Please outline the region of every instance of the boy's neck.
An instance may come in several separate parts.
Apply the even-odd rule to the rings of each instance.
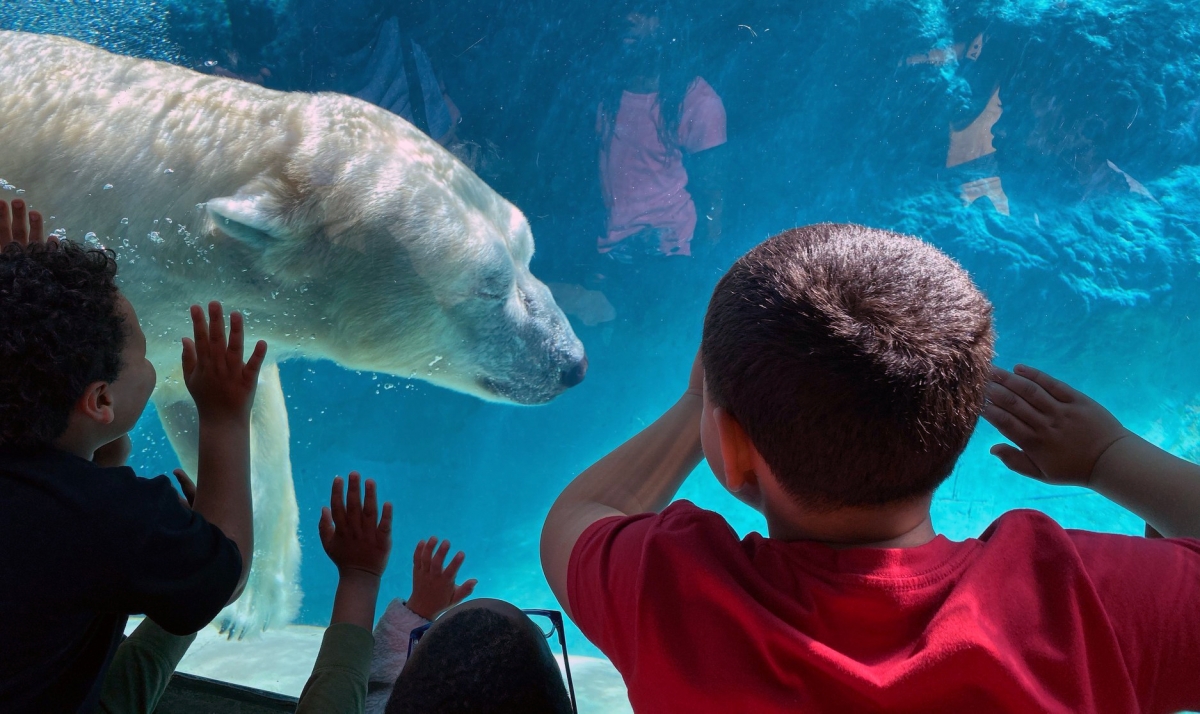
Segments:
[[[770,499],[763,510],[768,524],[768,533],[771,538],[786,541],[806,540],[819,542],[834,548],[868,547],[873,548],[907,548],[920,546],[930,542],[935,536],[930,515],[931,495],[915,500],[886,506],[846,508],[825,512],[808,509],[788,498],[781,504],[777,504],[778,499]]]
[[[96,450],[108,442],[98,440],[102,438],[78,423],[76,418],[72,418],[67,429],[53,444],[56,449],[79,457],[89,461],[93,460]]]

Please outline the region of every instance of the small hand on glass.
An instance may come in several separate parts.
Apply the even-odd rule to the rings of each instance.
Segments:
[[[319,534],[325,552],[338,569],[340,578],[355,574],[367,574],[379,579],[386,568],[391,546],[392,505],[389,501],[383,504],[381,516],[377,504],[376,483],[370,479],[365,480],[365,498],[360,497],[360,473],[352,471],[349,475],[347,492],[343,498],[343,479],[339,476],[334,479],[329,507],[323,508],[319,525]]]
[[[1017,365],[1013,373],[995,367],[987,389],[988,402],[982,416],[1016,445],[996,444],[991,450],[1010,470],[1052,484],[1088,486],[1096,464],[1107,449],[1131,433],[1105,408],[1084,394],[1043,372],[1024,365]]]
[[[209,321],[199,305],[192,305],[191,310],[194,332],[193,338],[183,338],[183,365],[184,381],[196,404],[200,417],[249,419],[250,411],[257,385],[259,373],[268,348],[264,341],[258,341],[248,360],[243,361],[244,323],[241,313],[231,313],[229,334],[227,343],[221,303],[214,301],[209,303]]]
[[[413,555],[413,592],[404,604],[414,614],[431,621],[446,610],[462,601],[472,593],[477,583],[477,579],[470,579],[459,585],[455,585],[455,579],[466,555],[460,550],[446,566],[445,559],[450,550],[450,541],[443,541],[439,547],[437,536],[432,536],[427,540],[419,541]]]
[[[14,199],[11,203],[11,211],[8,202],[0,200],[0,250],[4,249],[13,242],[25,248],[34,243],[39,243],[44,240],[42,215],[36,211],[28,211],[24,199]],[[57,243],[56,239],[52,236],[51,243]]]

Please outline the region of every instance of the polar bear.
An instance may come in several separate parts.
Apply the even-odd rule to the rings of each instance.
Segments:
[[[157,62],[119,56],[61,37],[0,31],[0,186],[47,213],[47,228],[113,248],[118,253],[121,287],[140,315],[160,381],[153,401],[183,466],[195,470],[196,414],[179,375],[179,337],[188,333],[188,304],[216,298],[245,313],[250,339],[267,339],[273,360],[297,356],[329,359],[347,367],[419,379],[491,400],[525,404],[544,403],[582,380],[587,365],[583,348],[549,291],[528,270],[534,247],[526,218],[456,159],[406,121],[362,101],[337,94],[282,93]],[[223,625],[236,635],[292,620],[299,606],[297,516],[289,459],[287,416],[277,368],[265,366],[253,414],[252,449],[256,552],[247,591],[223,616]]]

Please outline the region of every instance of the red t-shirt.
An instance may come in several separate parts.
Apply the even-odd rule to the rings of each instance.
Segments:
[[[659,514],[604,519],[586,530],[572,551],[567,589],[576,623],[622,673],[636,712],[973,712],[1163,712],[1200,707],[1200,540],[1151,539],[1065,530],[1040,512],[1022,510],[1005,513],[980,538],[955,543],[940,535],[924,546],[906,549],[835,549],[813,542],[780,542],[752,534],[741,540],[719,515],[681,500]]]

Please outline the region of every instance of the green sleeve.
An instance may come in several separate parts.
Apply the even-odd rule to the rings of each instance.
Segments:
[[[360,713],[364,711],[374,638],[370,631],[349,623],[338,623],[330,626],[325,632],[313,671],[303,690],[295,714],[325,714],[329,712],[355,712]]]
[[[130,636],[118,647],[104,681],[97,711],[102,714],[119,714],[150,713],[155,709],[176,667],[197,635],[178,636],[168,633],[149,618],[145,618]]]

